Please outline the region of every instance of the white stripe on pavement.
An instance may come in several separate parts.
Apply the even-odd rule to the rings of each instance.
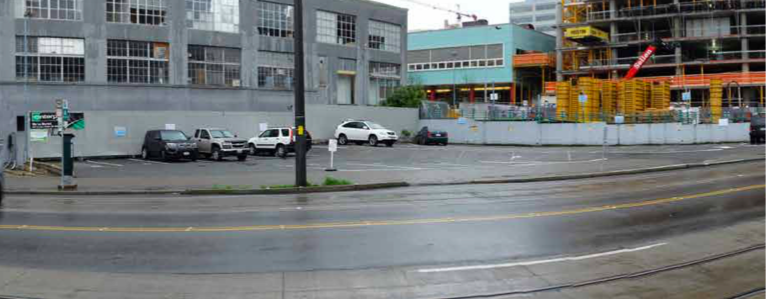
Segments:
[[[569,261],[575,261],[595,258],[639,251],[661,246],[666,245],[666,243],[655,244],[631,249],[624,249],[600,253],[579,256],[540,260],[523,262],[496,264],[491,264],[467,266],[453,267],[442,268],[422,269],[416,271],[420,273],[432,273],[456,271],[489,269],[510,267],[519,266],[527,266],[541,264]]]
[[[92,161],[90,160],[86,160],[87,163],[90,163],[100,165],[110,166],[119,167],[123,167],[123,165],[119,164],[103,162]]]

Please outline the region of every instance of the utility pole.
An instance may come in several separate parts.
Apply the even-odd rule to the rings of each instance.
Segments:
[[[294,44],[295,54],[295,71],[294,75],[295,87],[295,124],[297,133],[296,140],[296,180],[295,185],[299,187],[307,187],[307,181],[306,159],[305,100],[305,88],[304,51],[303,0],[294,0],[295,19]]]

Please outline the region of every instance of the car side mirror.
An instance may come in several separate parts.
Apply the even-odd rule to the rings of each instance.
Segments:
[[[369,127],[365,126],[362,128],[365,130],[369,130]]]

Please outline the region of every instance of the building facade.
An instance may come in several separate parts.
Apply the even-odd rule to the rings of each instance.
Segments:
[[[16,118],[28,111],[52,111],[54,99],[67,99],[73,111],[191,111],[290,112],[293,105],[294,33],[294,8],[291,0],[76,0],[44,1],[0,0],[0,104],[1,134],[16,129]],[[377,105],[397,86],[405,80],[407,74],[402,70],[407,48],[407,10],[370,1],[320,0],[304,0],[304,26],[307,105]]]
[[[567,1],[560,8],[557,38],[557,81],[575,79],[581,76],[615,80],[624,78],[633,64],[640,59],[646,62],[635,77],[650,81],[670,82],[673,102],[685,102],[693,106],[706,106],[710,97],[710,83],[713,79],[722,81],[725,87],[723,107],[746,107],[763,106],[766,81],[766,0],[709,1],[661,0],[652,2],[620,0],[602,1]],[[657,49],[651,56],[645,56],[645,52],[651,45]],[[682,99],[685,92],[692,93],[688,99]]]
[[[556,15],[556,5],[557,1],[543,0],[526,0],[523,2],[514,2],[509,4],[510,22],[516,24],[532,24],[535,28],[535,30],[554,36],[555,35]]]
[[[533,51],[540,52],[554,51],[555,39],[551,36],[512,24],[497,25],[464,27],[455,29],[413,32],[408,35],[407,73],[410,81],[425,86],[428,96],[432,100],[444,101],[454,106],[464,103],[489,102],[492,93],[499,94],[496,103],[521,104],[522,95],[528,95],[522,89],[530,89],[533,84],[525,85],[523,78],[516,76],[512,64],[514,54]],[[541,87],[537,85],[537,94],[541,92]]]

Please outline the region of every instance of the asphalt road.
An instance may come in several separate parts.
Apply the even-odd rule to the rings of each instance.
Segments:
[[[764,217],[764,163],[741,164],[621,177],[539,183],[405,188],[383,191],[306,195],[189,197],[112,197],[84,198],[11,196],[0,213],[0,266],[102,272],[159,273],[248,273],[337,269],[361,269],[398,266],[482,263],[503,260],[592,253],[649,244],[654,240],[695,232]]]
[[[363,146],[351,146],[341,147],[335,156],[335,167],[339,171],[330,173],[324,171],[330,165],[330,156],[325,146],[316,146],[310,153],[308,159],[308,173],[311,183],[321,183],[327,175],[357,183],[404,182],[415,183],[437,183],[448,182],[607,171],[654,167],[710,161],[722,161],[749,158],[764,158],[763,146],[753,146],[745,144],[718,144],[614,147],[605,148],[599,147],[545,147],[477,146],[454,145],[446,146],[421,146],[409,144],[400,144],[392,148]],[[75,172],[80,191],[161,190],[212,189],[216,188],[257,189],[263,186],[290,184],[294,182],[295,158],[282,159],[273,157],[257,156],[242,162],[231,159],[221,162],[202,160],[195,162],[178,162],[144,161],[136,159],[96,160],[84,160],[76,163]],[[9,189],[38,191],[53,190],[57,188],[59,177],[16,178],[10,177],[8,181]]]

